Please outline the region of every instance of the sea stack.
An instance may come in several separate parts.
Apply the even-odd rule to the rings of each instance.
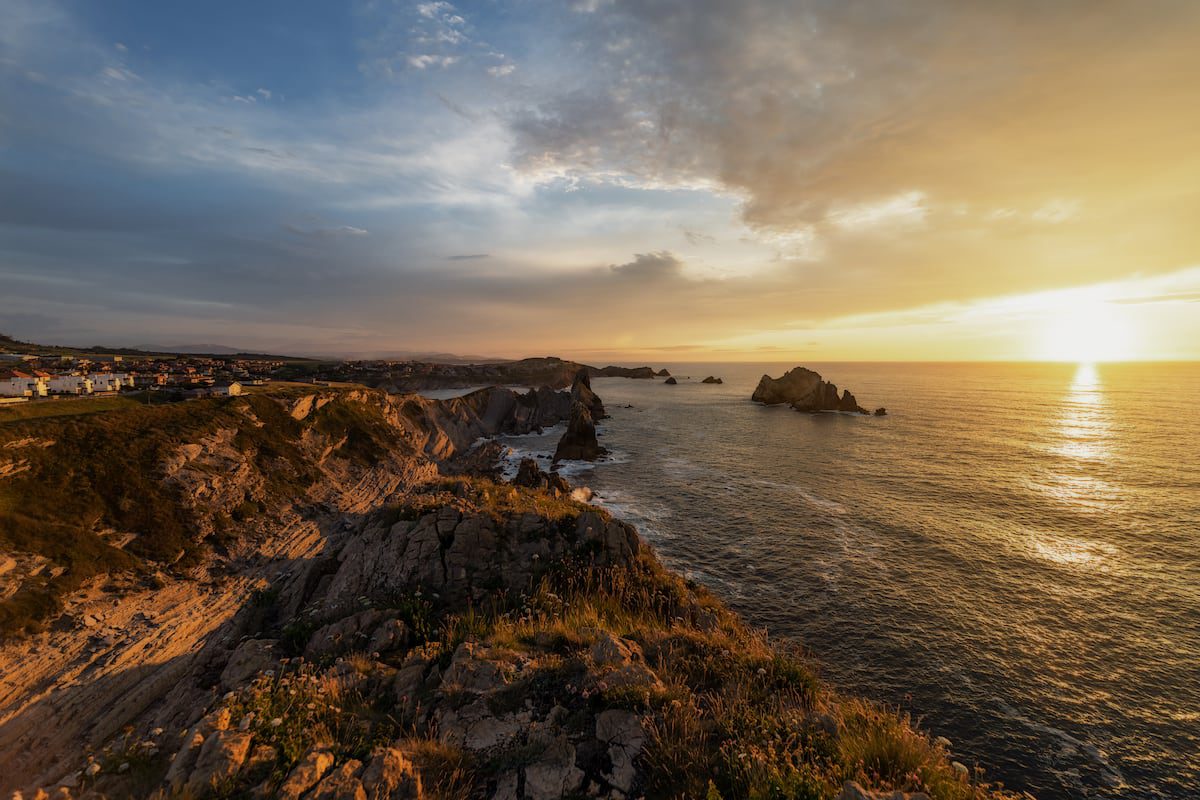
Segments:
[[[664,382],[665,385],[677,385],[677,381],[675,377],[668,377]]]
[[[818,373],[803,367],[795,367],[776,380],[764,374],[752,396],[753,401],[769,405],[788,404],[796,410],[809,412],[830,411],[840,411],[864,414],[868,413],[848,390],[839,396],[837,385],[824,381]]]
[[[723,384],[723,378],[715,377],[710,375],[703,379],[700,383],[709,384]]]
[[[587,407],[594,421],[606,418],[607,415],[601,400],[592,389],[590,375],[586,369],[581,369],[575,374],[571,388],[571,401],[581,403]]]
[[[554,457],[555,462],[563,460],[582,460],[593,461],[607,452],[598,442],[593,418],[587,406],[578,400],[573,403],[567,430],[557,445]]]

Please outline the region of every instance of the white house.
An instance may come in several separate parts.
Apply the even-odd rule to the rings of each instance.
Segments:
[[[47,395],[46,379],[30,376],[0,379],[0,396],[9,397],[38,397]]]
[[[90,394],[93,390],[93,383],[87,376],[71,375],[52,375],[47,382],[47,386],[50,393],[55,394]]]
[[[126,373],[102,373],[93,373],[88,376],[92,383],[95,391],[119,391],[123,388],[130,388],[134,386],[134,381],[132,377]]]

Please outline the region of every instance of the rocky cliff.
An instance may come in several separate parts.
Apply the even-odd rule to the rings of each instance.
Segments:
[[[532,488],[447,473],[478,435],[548,424],[562,409],[555,397],[484,392],[447,402],[332,390],[194,403],[150,413],[0,429],[0,454],[26,465],[0,479],[0,514],[13,515],[7,482],[32,473],[48,481],[59,441],[109,441],[108,432],[156,443],[136,447],[136,464],[172,491],[143,498],[120,486],[124,501],[83,519],[108,546],[121,550],[109,528],[153,539],[151,522],[141,528],[139,502],[172,503],[183,531],[202,538],[176,562],[139,549],[61,596],[51,624],[0,645],[0,790],[64,797],[505,798],[756,797],[981,799],[995,795],[949,760],[945,742],[932,742],[890,711],[824,689],[800,651],[749,628],[702,588],[663,569],[630,526],[570,497],[526,468]],[[65,563],[49,545],[11,538],[30,523],[25,517],[3,530],[5,550],[37,545],[46,563]],[[227,528],[192,528],[192,520],[227,515]],[[247,494],[257,499],[234,520],[230,505]]]
[[[867,414],[866,410],[859,406],[854,396],[847,389],[839,396],[837,386],[823,380],[820,374],[803,367],[795,367],[779,378],[772,378],[768,375],[763,375],[752,396],[753,401],[769,405],[786,403],[797,410],[810,412],[837,411]]]

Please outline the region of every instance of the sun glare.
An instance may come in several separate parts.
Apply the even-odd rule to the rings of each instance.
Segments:
[[[1052,315],[1041,335],[1040,356],[1043,360],[1087,363],[1127,360],[1134,356],[1134,332],[1118,307],[1111,303],[1089,299],[1063,307]]]

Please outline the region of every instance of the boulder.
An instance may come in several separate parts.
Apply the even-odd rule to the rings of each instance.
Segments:
[[[703,379],[700,383],[709,384],[723,384],[723,379],[716,377],[710,375]]]
[[[573,405],[567,430],[559,441],[554,457],[554,461],[567,460],[584,460],[593,461],[607,452],[598,442],[593,418],[588,408],[584,403],[577,401]]]
[[[232,779],[241,767],[248,754],[253,735],[247,732],[223,730],[215,732],[205,740],[185,787],[184,794],[192,796],[200,796]]]
[[[777,379],[764,374],[751,397],[753,401],[769,405],[788,404],[797,410],[810,412],[825,411],[841,411],[859,413],[867,413],[865,409],[861,408],[852,394],[847,390],[840,397],[836,385],[825,382],[819,374],[803,367],[795,367]]]
[[[386,613],[379,610],[366,610],[343,618],[320,628],[312,634],[305,648],[304,656],[311,660],[352,650],[362,650],[372,641],[371,633],[385,620]]]
[[[565,736],[560,736],[548,745],[538,761],[525,768],[525,796],[531,800],[556,800],[573,795],[582,785],[584,774],[575,764],[575,749]]]
[[[370,800],[419,800],[424,796],[421,775],[411,760],[398,747],[376,748],[362,774],[361,781]]]
[[[664,385],[677,385],[678,382],[674,376],[668,378],[664,381]]]
[[[362,762],[352,759],[345,762],[326,775],[307,798],[307,800],[367,800],[367,794],[358,775],[362,768]]]
[[[334,763],[334,756],[328,749],[313,747],[292,770],[279,788],[276,796],[284,800],[297,800],[306,792],[318,783]]]
[[[634,761],[641,751],[645,741],[645,736],[639,715],[629,711],[620,709],[610,709],[600,713],[596,718],[596,738],[607,747],[611,770],[602,776],[613,787],[624,793],[628,793],[632,787],[636,776]]]
[[[887,410],[883,407],[879,407],[874,410],[874,416],[881,417],[887,415]]]
[[[250,639],[242,643],[234,650],[221,674],[221,685],[227,690],[237,688],[260,672],[273,667],[277,660],[274,651],[276,640],[264,639]]]
[[[898,790],[882,791],[868,791],[856,782],[848,781],[844,784],[842,791],[835,800],[930,800],[928,795],[923,792],[907,793]]]
[[[534,459],[526,458],[521,460],[517,473],[512,482],[516,485],[534,489],[544,490],[556,497],[571,493],[570,485],[556,471],[546,472],[542,470]]]

